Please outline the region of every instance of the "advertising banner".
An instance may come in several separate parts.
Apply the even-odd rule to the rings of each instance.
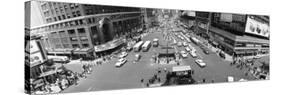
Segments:
[[[31,53],[35,52],[40,51],[40,50],[35,40],[31,41],[30,41],[29,45],[30,49],[29,47],[30,50],[30,54]]]
[[[30,47],[30,66],[34,66],[35,64],[39,64],[43,62],[44,60],[43,56],[38,45],[35,40],[30,41],[30,45],[29,43]]]
[[[269,25],[267,24],[256,20],[252,17],[248,16],[247,18],[246,29],[245,27],[245,32],[261,36],[265,37],[269,37]]]
[[[220,20],[221,21],[228,22],[232,22],[232,14],[230,13],[221,13]]]
[[[195,17],[196,15],[195,11],[187,11],[187,15],[190,16]]]

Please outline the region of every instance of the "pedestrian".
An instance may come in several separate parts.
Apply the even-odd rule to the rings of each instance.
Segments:
[[[141,79],[141,83],[143,83],[144,79]]]
[[[202,81],[204,84],[206,80],[205,79],[204,77]]]

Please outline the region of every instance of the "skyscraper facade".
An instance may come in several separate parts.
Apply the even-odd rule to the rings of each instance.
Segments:
[[[37,26],[31,28],[32,34],[44,35],[44,42],[49,54],[60,54],[65,55],[77,54],[86,57],[95,56],[95,48],[101,47],[100,45],[105,44],[117,38],[119,38],[131,32],[142,28],[143,20],[143,13],[140,8],[126,7],[113,6],[99,5],[70,3],[54,2],[34,1],[39,3],[38,6],[40,11],[43,15],[42,20],[44,18],[45,24]],[[116,47],[122,42],[118,42],[115,46],[113,42],[109,49]]]

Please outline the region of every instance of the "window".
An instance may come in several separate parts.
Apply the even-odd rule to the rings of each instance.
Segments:
[[[61,16],[58,16],[58,20],[61,20]]]
[[[68,10],[68,9],[67,5],[64,5],[64,9],[67,10]]]
[[[80,28],[76,30],[78,30],[78,33],[82,34],[86,33],[84,28]]]
[[[68,30],[68,34],[73,35],[75,34],[75,30],[71,29],[73,30]]]
[[[82,36],[81,38],[80,36],[80,40],[83,41],[88,41],[88,38],[86,36]]]
[[[72,47],[75,48],[79,48],[81,47],[77,44],[72,44]]]
[[[74,17],[78,16],[76,14],[76,12],[72,12],[73,17]]]
[[[59,13],[59,12],[58,8],[55,8],[55,12],[58,13]]]
[[[47,8],[47,7],[46,3],[42,5],[41,6],[42,10],[48,9]]]
[[[91,25],[92,21],[91,19],[90,19],[88,19],[88,23],[90,23]]]
[[[52,8],[52,3],[50,2],[48,2],[49,7]]]
[[[79,20],[79,24],[82,25],[83,25],[83,20]]]
[[[77,16],[81,16],[81,15],[80,11],[76,11]]]
[[[92,18],[92,22],[94,23],[95,22],[95,18]]]
[[[66,19],[66,16],[64,15],[62,15],[62,19]]]
[[[57,21],[56,17],[52,18],[55,20],[53,21]]]
[[[66,14],[67,18],[71,18],[70,14],[66,13],[68,14]]]
[[[242,42],[238,42],[234,45],[237,47],[246,47],[246,43]]]
[[[66,48],[70,48],[70,45],[68,44],[63,44],[63,47]]]
[[[77,19],[75,22],[75,25],[79,25],[79,23]]]
[[[60,7],[60,11],[63,12],[63,7]]]
[[[70,37],[70,41],[78,41],[77,37]]]
[[[82,44],[83,48],[85,48],[89,47],[89,44]]]
[[[46,17],[50,16],[49,11],[45,11],[44,14],[45,18]]]
[[[70,4],[70,8],[73,9],[74,9],[74,4]]]

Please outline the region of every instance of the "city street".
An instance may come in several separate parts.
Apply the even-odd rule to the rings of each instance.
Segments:
[[[108,90],[117,89],[140,88],[145,87],[145,83],[147,83],[147,80],[151,78],[156,72],[160,68],[166,68],[170,71],[173,66],[176,66],[176,64],[163,64],[163,65],[152,63],[152,55],[156,53],[161,49],[159,45],[158,47],[151,47],[148,52],[133,52],[135,51],[128,52],[128,56],[125,57],[128,61],[122,66],[118,68],[114,66],[118,59],[114,58],[105,63],[101,65],[95,66],[93,68],[93,73],[89,74],[87,78],[81,80],[78,85],[72,86],[62,92],[74,92],[89,91]],[[196,49],[198,55],[200,59],[201,57],[206,64],[207,62],[207,66],[203,68],[199,67],[195,62],[196,58],[192,58],[190,55],[186,58],[181,61],[180,65],[190,65],[194,72],[193,77],[198,83],[202,83],[202,80],[205,79],[205,83],[218,82],[227,82],[227,76],[233,76],[235,81],[239,81],[241,79],[251,80],[256,79],[250,75],[246,76],[245,73],[248,69],[244,69],[240,70],[234,66],[231,66],[229,61],[226,61],[218,56],[216,53],[210,51],[210,55],[206,55],[196,44],[190,43]],[[148,40],[152,41],[154,38],[158,38],[160,45],[166,44],[167,43],[163,36],[162,32],[149,32],[149,34],[144,35],[142,39],[144,41],[148,41]],[[139,62],[133,63],[136,54],[140,54],[141,58]],[[184,47],[178,47],[176,45],[178,51],[184,50]],[[174,36],[170,38],[175,38],[177,42],[183,41]],[[141,83],[141,79],[144,79],[144,83]],[[165,79],[165,74],[161,78]]]

